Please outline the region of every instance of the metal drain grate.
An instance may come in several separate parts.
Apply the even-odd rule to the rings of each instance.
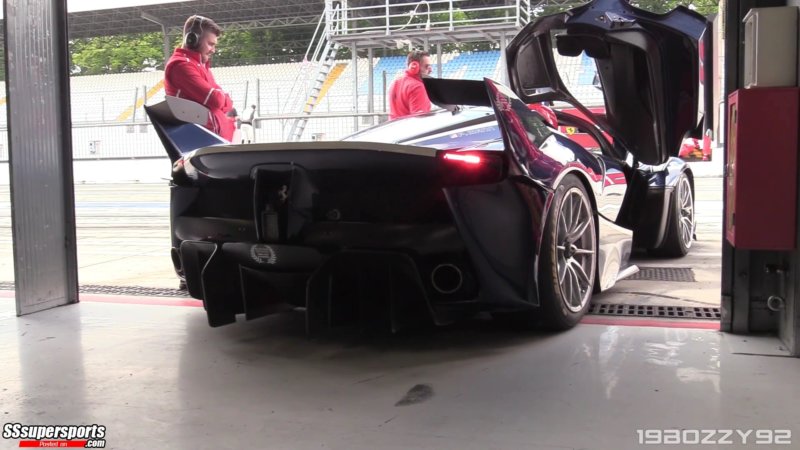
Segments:
[[[82,285],[78,288],[80,293],[100,294],[118,295],[139,296],[170,297],[188,298],[190,294],[185,290],[174,289],[168,288],[157,288],[138,286],[119,286],[97,285]],[[15,284],[11,282],[0,282],[0,290],[15,290]]]
[[[721,320],[721,312],[719,307],[694,307],[672,306],[639,305],[617,304],[592,304],[589,310],[589,314],[600,315],[630,316],[643,317],[674,318],[688,319]]]
[[[639,272],[625,279],[630,280],[663,281],[674,282],[696,282],[695,276],[693,270],[690,268],[653,267],[652,267],[640,267]]]
[[[118,286],[96,285],[82,285],[79,292],[86,293],[118,295],[143,296],[172,297],[176,297],[189,298],[189,291],[169,288],[157,288],[137,286]]]

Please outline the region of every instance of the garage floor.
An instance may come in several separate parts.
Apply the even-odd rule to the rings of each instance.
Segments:
[[[621,318],[594,317],[569,332],[555,334],[510,331],[489,320],[476,320],[453,327],[398,336],[372,336],[336,333],[308,338],[303,332],[303,315],[296,312],[216,329],[208,328],[203,310],[183,300],[85,296],[83,302],[20,318],[15,317],[13,295],[7,291],[0,300],[0,398],[4,424],[105,424],[107,449],[211,449],[234,448],[304,449],[452,448],[457,449],[639,449],[639,430],[685,429],[693,439],[692,430],[792,430],[792,449],[800,446],[798,415],[800,359],[786,357],[775,339],[726,335],[713,330],[714,322],[634,322]],[[744,446],[735,434],[724,448],[754,448],[755,432]],[[2,440],[0,448],[17,448],[17,440]],[[665,432],[653,431],[651,440]]]

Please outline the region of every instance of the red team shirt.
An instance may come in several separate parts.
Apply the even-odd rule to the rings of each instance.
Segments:
[[[199,52],[177,47],[167,64],[165,70],[165,91],[167,95],[179,97],[197,102],[209,109],[210,113],[206,127],[228,141],[232,139],[235,129],[235,123],[226,115],[232,108],[232,102],[229,95],[225,93],[215,81],[211,72],[209,63],[203,63]]]
[[[420,75],[410,75],[407,70],[404,75],[393,83],[390,89],[390,119],[394,119],[405,116],[420,113],[431,111],[431,104]]]

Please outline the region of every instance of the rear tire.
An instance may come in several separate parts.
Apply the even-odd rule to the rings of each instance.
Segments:
[[[595,283],[597,252],[597,237],[595,227],[595,215],[586,190],[581,182],[573,175],[567,175],[556,189],[553,204],[546,223],[545,233],[539,258],[539,289],[541,306],[540,317],[543,326],[553,330],[564,330],[574,327],[588,311]]]

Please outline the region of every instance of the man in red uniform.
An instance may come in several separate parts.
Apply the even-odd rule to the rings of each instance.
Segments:
[[[430,112],[431,104],[421,78],[429,76],[432,71],[429,53],[421,51],[412,51],[407,58],[407,68],[404,74],[392,83],[390,90],[390,119],[421,113]]]
[[[230,96],[221,89],[214,79],[210,70],[210,58],[215,52],[218,38],[222,32],[219,26],[212,20],[201,16],[195,15],[186,20],[184,27],[184,38],[182,47],[176,48],[165,68],[165,91],[167,95],[174,96],[194,101],[208,108],[210,113],[206,127],[228,141],[232,139],[236,125],[227,114],[232,108],[232,102]]]

